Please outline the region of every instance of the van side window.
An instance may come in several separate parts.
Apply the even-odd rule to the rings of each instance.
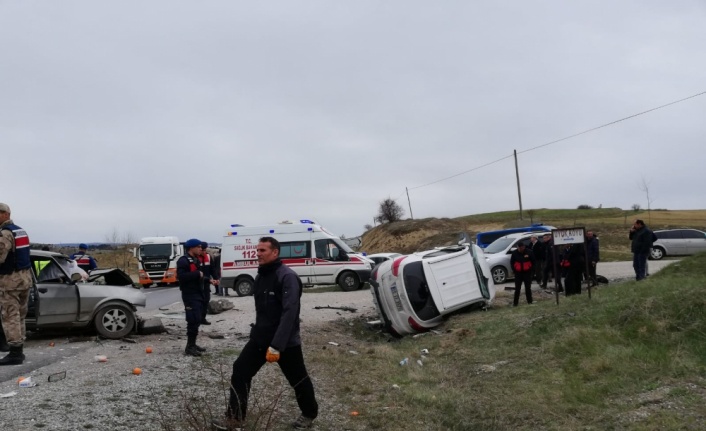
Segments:
[[[295,242],[280,242],[280,258],[283,259],[306,258],[310,257],[310,252],[309,248],[310,242],[308,241],[299,241]]]

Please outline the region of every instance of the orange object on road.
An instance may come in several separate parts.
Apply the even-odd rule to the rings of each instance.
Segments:
[[[54,342],[50,342],[49,345],[50,347],[54,347],[55,345],[55,343]]]
[[[357,411],[352,411],[351,414],[353,416],[358,416],[359,414],[359,412]]]
[[[148,346],[146,349],[146,353],[149,354],[153,352],[151,351],[153,351],[151,346]]]
[[[135,375],[141,375],[142,373],[142,369],[137,367],[133,369],[132,373]]]

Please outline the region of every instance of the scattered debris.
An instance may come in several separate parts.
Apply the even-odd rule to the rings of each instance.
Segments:
[[[208,333],[207,336],[212,339],[223,339],[226,337],[222,334],[218,333]]]
[[[96,355],[94,358],[95,361],[98,362],[107,362],[108,360],[106,355]]]
[[[185,312],[170,312],[168,313],[162,313],[154,315],[154,317],[172,319],[185,320]]]
[[[352,312],[353,313],[357,312],[357,309],[355,308],[345,306],[339,307],[332,306],[326,305],[328,306],[315,306],[314,309],[335,309]]]
[[[350,350],[349,353],[354,355],[358,355],[359,354],[358,352],[354,350]]]
[[[156,317],[151,318],[138,321],[138,326],[137,330],[138,334],[143,335],[157,334],[166,332],[166,328],[165,328],[161,319]]]
[[[120,340],[127,343],[136,344],[137,342],[138,341],[132,338],[125,337]]]
[[[223,312],[234,308],[233,303],[228,300],[221,299],[217,300],[211,300],[208,305],[207,310],[208,314],[219,314]]]
[[[406,356],[404,359],[399,362],[400,367],[401,366],[405,366],[408,365],[409,360]]]
[[[394,384],[393,383],[392,388],[395,389],[399,390],[400,388],[400,386],[396,384]]]
[[[330,345],[337,346],[339,346],[339,343],[338,343],[331,341],[327,343]]]
[[[15,391],[13,391],[8,393],[2,394],[0,394],[0,398],[7,398],[12,397],[18,394],[17,393],[16,391]]]
[[[31,377],[26,377],[28,378],[23,378],[23,379],[19,381],[19,387],[25,387],[23,388],[29,387],[33,387],[38,385],[34,382],[33,382]]]
[[[60,372],[54,373],[49,375],[48,377],[48,381],[50,382],[54,382],[59,381],[65,379],[66,375],[66,371],[62,371]]]
[[[419,366],[423,366],[423,363],[421,359],[419,359],[416,361]]]
[[[420,355],[427,355],[429,354],[429,350],[425,348],[426,349],[422,349],[420,353],[422,354]]]

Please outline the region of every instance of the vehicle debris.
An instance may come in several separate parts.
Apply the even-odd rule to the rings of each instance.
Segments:
[[[357,312],[357,309],[355,308],[350,307],[346,306],[341,306],[341,307],[326,305],[328,306],[315,306],[314,309],[335,309],[352,312],[353,313]]]

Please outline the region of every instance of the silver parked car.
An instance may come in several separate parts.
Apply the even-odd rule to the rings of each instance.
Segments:
[[[31,289],[26,324],[27,330],[86,327],[93,326],[101,336],[111,339],[122,338],[136,329],[137,320],[136,311],[137,306],[145,307],[146,297],[133,283],[129,276],[117,268],[92,270],[84,281],[85,273],[81,273],[71,259],[63,254],[45,251],[31,250],[32,267],[35,283]]]
[[[484,251],[486,260],[490,268],[493,280],[495,284],[501,284],[506,282],[510,279],[515,277],[510,264],[512,252],[517,248],[517,244],[523,242],[528,246],[532,236],[538,236],[539,241],[542,241],[541,237],[548,232],[533,232],[529,233],[516,233],[504,236],[492,242]]]
[[[701,252],[706,251],[706,233],[695,229],[680,229],[658,230],[653,232],[658,239],[654,242],[650,257],[652,260],[659,260],[666,256],[692,255]]]

